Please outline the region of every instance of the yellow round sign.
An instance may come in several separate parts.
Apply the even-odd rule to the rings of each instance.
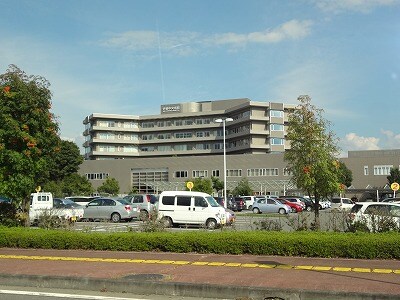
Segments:
[[[193,182],[190,181],[186,183],[187,188],[191,190],[192,189],[194,185]]]
[[[38,194],[41,190],[41,186],[37,186],[35,190],[36,190],[36,191]]]
[[[395,182],[394,181],[391,185],[391,189],[394,191],[398,191],[400,186],[399,183]]]

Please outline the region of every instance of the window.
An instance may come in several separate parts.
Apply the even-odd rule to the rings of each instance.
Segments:
[[[192,133],[190,132],[182,132],[184,133],[180,132],[182,133],[175,133],[175,138],[190,138],[192,137]]]
[[[270,176],[278,176],[279,174],[278,168],[256,168],[252,169],[247,169],[247,176],[250,177]]]
[[[89,180],[104,180],[109,177],[109,173],[88,173],[84,175],[87,176],[85,177]]]
[[[290,176],[291,174],[291,173],[290,169],[286,168],[283,168],[283,176]]]
[[[158,151],[172,151],[172,146],[158,146]]]
[[[195,178],[208,177],[208,170],[193,170],[192,173],[192,177]]]
[[[386,175],[384,176],[390,175],[390,171],[393,167],[393,165],[377,165],[375,166],[374,167],[374,175]]]
[[[277,110],[270,110],[270,117],[284,118],[283,117],[283,111]]]
[[[175,174],[175,178],[187,178],[188,176],[188,171],[176,171]]]
[[[284,129],[284,125],[282,124],[270,124],[270,130],[273,131],[283,131]]]
[[[198,207],[208,207],[208,203],[207,202],[203,197],[195,196],[195,206]]]
[[[191,204],[191,196],[177,196],[177,205],[180,206],[190,206]]]
[[[176,120],[175,122],[175,126],[182,126],[183,125],[183,121],[181,120]]]
[[[212,170],[212,176],[215,177],[219,177],[220,175],[220,170]]]
[[[242,170],[240,169],[228,169],[227,172],[227,177],[241,177],[242,175]]]
[[[162,203],[165,205],[174,205],[174,203],[175,197],[173,196],[166,196],[162,197]]]
[[[154,122],[144,122],[140,125],[143,125],[140,127],[145,128],[153,128],[154,126]]]
[[[369,171],[368,166],[364,166],[364,175],[367,176],[369,175]]]
[[[284,145],[284,139],[282,138],[272,138],[270,139],[271,145]]]
[[[175,151],[186,151],[187,149],[187,145],[183,144],[185,145],[175,145],[174,148]]]

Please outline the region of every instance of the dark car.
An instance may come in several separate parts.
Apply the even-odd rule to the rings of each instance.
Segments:
[[[4,196],[0,196],[0,203],[7,203],[11,204],[12,200]]]
[[[237,211],[241,211],[246,208],[245,202],[243,198],[244,197],[240,197],[238,196],[231,199],[231,200],[236,203],[237,209]]]
[[[231,198],[230,198],[228,199],[227,200],[227,204],[226,208],[233,211],[238,211],[238,207],[236,202]],[[214,198],[217,202],[217,203],[223,207],[225,207],[224,204],[224,198],[222,197],[214,197]]]

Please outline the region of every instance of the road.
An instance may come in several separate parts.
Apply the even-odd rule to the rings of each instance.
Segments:
[[[127,293],[116,293],[92,291],[52,289],[48,288],[49,289],[30,287],[20,287],[0,286],[0,300],[44,300],[42,299],[57,300],[73,299],[80,300],[82,299],[87,300],[164,300],[168,299],[179,300],[214,300],[217,298],[184,297],[182,296],[149,295],[135,295]]]
[[[240,231],[261,229],[270,230],[294,231],[305,225],[306,223],[309,229],[314,218],[314,212],[309,212],[295,213],[285,216],[275,215],[277,216],[265,215],[252,215],[252,213],[248,211],[243,211],[241,212],[235,212],[237,217],[234,226],[228,226],[224,227],[224,230],[236,230]],[[113,223],[111,222],[77,222],[73,228],[78,231],[91,232],[116,232],[139,231],[143,225],[142,221],[134,220],[130,222]],[[341,212],[334,212],[329,209],[320,211],[321,226],[321,230],[344,231],[346,227],[345,220],[345,214]],[[167,231],[177,231],[198,230],[198,227],[184,226],[176,228],[168,228]],[[262,220],[264,224],[260,224]]]

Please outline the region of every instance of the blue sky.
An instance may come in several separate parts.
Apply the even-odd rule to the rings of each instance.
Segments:
[[[80,146],[83,141],[83,119],[92,113],[108,113],[138,115],[154,115],[160,113],[160,104],[238,98],[245,97],[255,101],[280,102],[296,104],[298,95],[309,94],[313,104],[324,110],[324,117],[332,123],[332,129],[340,140],[339,145],[344,153],[349,150],[391,149],[400,148],[400,0],[245,0],[77,0],[0,0],[0,73],[4,73],[10,64],[15,64],[28,74],[44,76],[50,83],[53,96],[53,111],[59,118],[62,138],[73,140]]]

